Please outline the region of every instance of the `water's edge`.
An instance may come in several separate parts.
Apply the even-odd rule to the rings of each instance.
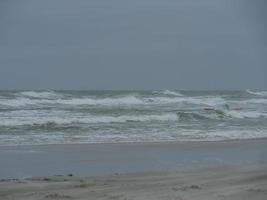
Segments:
[[[136,143],[120,144],[116,143],[110,144],[75,144],[47,145],[0,147],[0,179],[13,178],[21,178],[72,174],[76,176],[100,176],[113,175],[116,173],[132,173],[181,170],[215,165],[234,164],[243,164],[267,162],[267,139],[261,140],[232,141],[216,142],[186,142],[156,143]]]

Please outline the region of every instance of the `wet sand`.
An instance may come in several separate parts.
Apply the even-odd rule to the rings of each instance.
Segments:
[[[224,199],[247,200],[263,200],[267,199],[267,165],[263,164],[259,164],[251,165],[224,165],[202,169],[197,169],[174,172],[164,172],[142,173],[123,175],[117,175],[102,177],[98,177],[84,178],[72,176],[60,176],[44,177],[16,180],[3,180],[0,183],[0,200],[7,200],[14,199],[19,200],[30,200],[34,199],[39,200],[44,199],[74,199],[85,200],[89,199],[128,200],[192,200],[196,199],[201,200],[220,200]]]
[[[121,199],[142,199],[146,200],[153,199],[204,199],[267,199],[267,140],[248,140],[244,141],[210,142],[157,143],[101,144],[50,145],[32,146],[0,146],[0,200],[21,199]]]
[[[151,172],[179,170],[203,167],[212,165],[229,164],[256,163],[255,162],[267,161],[267,140],[246,140],[244,141],[206,142],[202,142],[144,143],[98,144],[81,144],[59,145],[14,146],[0,146],[0,179],[13,178],[25,178],[39,176],[52,176],[56,174],[72,174],[83,177],[94,176],[106,176],[118,173],[122,174],[133,173]]]

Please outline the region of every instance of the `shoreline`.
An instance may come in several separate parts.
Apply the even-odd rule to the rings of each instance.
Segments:
[[[128,143],[82,144],[43,145],[23,146],[0,146],[0,200],[7,200],[13,199],[20,200],[28,199],[41,200],[85,200],[89,199],[98,200],[240,200],[265,200],[267,196],[267,139],[262,139],[250,140],[190,142]]]
[[[52,176],[56,174],[73,174],[81,177],[100,176],[106,176],[114,174],[121,174],[163,171],[171,171],[188,169],[225,164],[233,164],[267,162],[267,139],[256,140],[243,140],[227,141],[205,142],[180,142],[140,143],[117,143],[95,144],[70,144],[48,145],[18,146],[0,146],[0,179],[13,178],[26,178],[40,176]]]
[[[95,142],[89,143],[91,142],[85,143],[58,143],[54,143],[34,144],[16,144],[4,145],[0,145],[0,148],[11,147],[27,147],[46,146],[57,146],[68,145],[66,146],[77,145],[136,145],[141,144],[139,145],[161,144],[165,144],[163,145],[170,144],[185,144],[204,143],[226,143],[243,142],[258,141],[262,141],[267,140],[266,136],[261,138],[256,138],[236,139],[232,139],[212,140],[192,140],[178,141],[172,140],[152,141],[131,141],[111,142]]]
[[[75,199],[84,200],[88,199],[115,200],[138,200],[136,199],[154,200],[220,200],[224,199],[247,200],[253,199],[258,200],[265,200],[267,196],[267,163],[264,164],[255,163],[247,165],[224,165],[181,171],[175,171],[149,172],[126,174],[117,174],[112,176],[96,177],[77,177],[72,175],[62,175],[30,178],[26,179],[4,180],[0,181],[0,198],[4,200],[14,199],[18,200],[31,199],[60,199]]]

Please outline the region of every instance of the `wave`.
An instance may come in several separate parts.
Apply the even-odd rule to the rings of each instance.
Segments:
[[[71,105],[75,106],[75,105],[79,106],[80,105],[97,105],[110,106],[131,105],[144,104],[145,102],[138,98],[134,96],[125,96],[127,97],[115,98],[105,98],[101,99],[87,98],[82,98],[62,99],[34,99],[22,97],[17,98],[13,99],[0,99],[0,105],[2,105],[12,107],[21,107],[29,105],[56,104]]]
[[[67,136],[62,133],[58,132],[57,134],[43,133],[39,133],[32,135],[20,135],[12,136],[0,135],[0,146],[4,146],[23,145],[30,145],[53,144],[72,144],[107,143],[116,143],[149,142],[171,142],[178,141],[182,142],[187,141],[220,141],[235,140],[258,139],[267,138],[267,130],[211,130],[203,131],[195,129],[191,130],[183,129],[178,130],[180,131],[172,131],[168,132],[159,130],[154,132],[147,133],[141,134],[136,133],[124,134],[126,133],[115,134],[108,132],[100,132],[93,134],[78,134]]]
[[[267,136],[267,131],[265,130],[256,130],[258,131],[252,130],[225,130],[221,131],[217,130],[218,131],[208,131],[203,135],[203,139],[198,139],[200,140],[207,141],[211,141],[230,140],[234,140],[239,139],[237,140],[244,139],[251,139],[262,138],[266,138]]]
[[[180,96],[180,97],[184,96],[184,95],[180,93],[175,91],[165,90],[161,92],[162,94],[167,95],[176,96]]]
[[[177,113],[178,117],[179,122],[180,121],[184,121],[205,120],[215,119],[216,117],[213,118],[213,117],[207,115],[194,112],[179,112]]]
[[[42,99],[51,99],[60,98],[61,96],[61,95],[53,91],[39,91],[41,92],[33,91],[25,91],[17,93],[20,95],[18,96],[30,97]]]
[[[250,118],[250,119],[263,118],[267,117],[267,113],[262,113],[254,111],[255,112],[249,111],[242,111],[230,110],[232,111],[228,111],[227,110],[226,115],[229,117],[241,119]]]
[[[110,106],[119,106],[123,105],[125,106],[140,105],[174,104],[191,104],[209,106],[216,106],[221,104],[225,104],[225,100],[219,97],[203,97],[199,98],[187,97],[143,97],[143,98],[130,95],[129,96],[108,98],[78,98],[64,99],[60,98],[54,99],[48,99],[48,95],[47,97],[42,99],[38,98],[33,98],[35,99],[24,97],[20,97],[13,99],[0,99],[0,105],[12,107],[21,107],[29,105],[48,104],[59,104],[75,106],[83,105]]]
[[[146,103],[157,104],[192,104],[197,105],[208,106],[213,107],[226,104],[226,102],[223,98],[219,97],[194,97],[196,98],[190,97],[155,97],[151,98],[146,98],[145,101]]]
[[[226,103],[226,102],[223,98],[214,96],[216,97],[206,96],[208,97],[200,97],[192,98],[194,97],[187,99],[187,102],[193,104],[197,105],[201,105],[213,107],[225,105]]]
[[[252,91],[248,89],[247,88],[246,92],[252,95],[258,96],[267,97],[267,91],[263,91],[259,92],[258,90],[258,92]]]
[[[226,110],[215,109],[213,110],[202,111],[194,112],[179,112],[177,113],[179,121],[194,121],[209,120],[213,120],[232,119],[250,119],[265,118],[267,117],[267,113],[253,112],[252,111]]]
[[[49,127],[53,127],[62,125],[83,124],[107,123],[120,123],[135,122],[158,121],[177,121],[178,119],[176,114],[163,114],[161,115],[138,115],[130,116],[132,115],[112,116],[91,116],[93,115],[82,116],[66,115],[69,117],[51,116],[45,116],[39,115],[41,116],[35,115],[27,116],[27,115],[19,117],[11,118],[5,117],[7,118],[2,118],[0,122],[0,126],[9,126],[7,127],[14,126],[26,126]]]
[[[208,96],[194,97],[176,96],[169,97],[165,96],[150,96],[152,97],[131,95],[125,96],[118,96],[101,98],[87,97],[74,98],[70,98],[70,96],[63,98],[59,94],[51,92],[46,93],[40,92],[36,92],[28,94],[27,93],[15,98],[0,98],[0,106],[9,107],[20,107],[18,108],[29,106],[42,106],[46,105],[51,106],[63,105],[70,106],[93,106],[118,107],[125,106],[129,107],[136,106],[143,106],[152,105],[152,106],[172,104],[182,106],[191,106],[191,105],[203,107],[222,108],[228,103],[241,104],[267,104],[267,98],[258,98],[242,100],[226,100],[219,96]],[[34,96],[35,97],[27,97],[26,94]]]
[[[230,101],[234,103],[249,104],[267,104],[267,99],[263,98],[255,98],[251,99],[237,101]]]
[[[29,105],[45,104],[49,104],[54,102],[54,101],[46,99],[33,99],[22,97],[18,97],[20,98],[10,99],[0,99],[0,105],[11,107],[23,107]]]
[[[71,105],[104,105],[108,106],[121,105],[130,105],[143,104],[144,102],[140,99],[134,96],[124,96],[126,97],[114,98],[104,98],[100,99],[88,98],[82,98],[64,99],[60,99],[55,102],[57,103]]]
[[[172,104],[180,106],[185,106],[187,107],[191,105],[202,107],[210,107],[216,109],[220,109],[225,107],[228,103],[239,104],[259,104],[267,105],[267,99],[256,99],[238,100],[240,101],[234,100],[227,101],[220,97],[146,97],[126,96],[123,97],[119,97],[97,98],[78,98],[64,99],[60,98],[54,99],[43,98],[45,99],[35,98],[19,97],[12,99],[0,99],[0,108],[10,107],[15,108],[23,108],[29,106],[39,107],[46,106],[55,106],[59,105],[66,106],[96,106],[115,107],[128,106],[126,107],[143,106],[150,106],[165,105]]]

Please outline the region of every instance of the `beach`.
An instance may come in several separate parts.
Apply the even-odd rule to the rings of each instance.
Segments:
[[[0,200],[8,200],[77,199],[109,199],[134,200],[176,199],[180,200],[209,199],[267,199],[267,130],[267,100],[265,92],[245,91],[172,91],[168,90],[134,91],[0,91]]]
[[[14,199],[18,200],[31,199],[80,199],[84,200],[89,199],[125,199],[153,200],[158,199],[179,200],[188,199],[192,200],[196,199],[200,200],[219,199],[232,199],[239,200],[249,199],[264,200],[267,196],[267,176],[266,165],[248,165],[244,166],[223,166],[183,172],[148,173],[112,176],[97,178],[79,178],[64,176],[41,177],[32,179],[4,181],[0,182],[0,197],[4,200]]]
[[[260,140],[229,141],[213,142],[175,142],[149,143],[93,144],[13,146],[0,146],[1,171],[0,196],[2,200],[18,199],[267,199],[267,156],[266,152],[267,140]]]
[[[267,0],[244,1],[184,0],[136,0],[132,1],[84,0],[38,0],[8,1],[0,0],[0,116],[0,200],[267,200],[267,31]]]

